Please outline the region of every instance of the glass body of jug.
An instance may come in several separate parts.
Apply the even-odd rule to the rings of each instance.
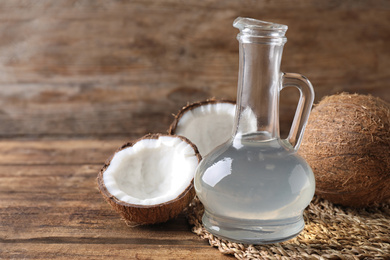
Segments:
[[[303,211],[314,195],[315,185],[314,175],[310,167],[297,153],[314,98],[314,91],[309,81],[300,74],[280,72],[280,65],[287,26],[246,18],[237,18],[233,25],[241,31],[237,37],[239,41],[239,76],[235,125],[231,139],[205,156],[198,167],[194,181],[196,192],[205,209],[202,221],[206,229],[219,237],[233,241],[251,244],[259,244],[274,243],[287,240],[299,234],[304,227]],[[289,86],[299,88],[300,98],[290,132],[286,139],[281,139],[279,132],[279,94],[282,89]]]

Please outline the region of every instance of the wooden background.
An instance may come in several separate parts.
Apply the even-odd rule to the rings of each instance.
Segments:
[[[212,97],[235,99],[238,69],[238,43],[235,37],[238,30],[232,27],[233,20],[238,16],[245,16],[289,25],[282,63],[282,71],[300,73],[308,77],[314,85],[317,102],[322,96],[344,91],[372,94],[390,102],[390,1],[325,1],[319,0],[277,1],[236,1],[194,0],[130,1],[78,0],[55,1],[1,0],[0,8],[0,138],[48,137],[57,138],[122,138],[137,137],[149,132],[165,132],[172,120],[172,115],[187,103]],[[284,133],[289,126],[287,122],[295,110],[297,95],[293,94],[282,98],[281,119]]]
[[[177,219],[162,225],[129,229],[110,208],[97,191],[95,178],[104,161],[124,142],[151,132],[166,132],[175,114],[186,103],[213,97],[235,99],[238,73],[238,53],[237,30],[231,26],[236,16],[245,16],[289,25],[282,63],[282,71],[302,73],[314,84],[317,102],[323,96],[345,91],[376,95],[390,103],[390,1],[283,0],[205,1],[190,0],[132,1],[108,0],[0,0],[0,259],[110,259],[225,259],[223,255],[193,234],[183,214]],[[282,133],[286,133],[297,102],[297,92],[287,90],[282,93],[281,116]]]

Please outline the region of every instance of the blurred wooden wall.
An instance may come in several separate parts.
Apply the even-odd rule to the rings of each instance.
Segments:
[[[302,73],[314,84],[317,102],[323,96],[345,91],[376,95],[390,102],[390,1],[342,1],[304,0],[244,1],[224,0],[189,1],[169,0],[154,1],[74,0],[1,0],[0,8],[0,137],[4,139],[45,137],[62,138],[130,138],[150,132],[165,132],[172,119],[172,115],[187,103],[212,97],[235,99],[236,93],[238,66],[238,43],[236,39],[237,30],[231,26],[236,16],[245,16],[289,25],[282,63],[282,71]],[[293,92],[283,94],[281,109],[282,132],[286,132],[295,107],[297,95]]]

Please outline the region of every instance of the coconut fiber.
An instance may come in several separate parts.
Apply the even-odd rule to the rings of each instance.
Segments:
[[[223,254],[233,255],[238,259],[390,259],[390,211],[389,204],[385,204],[375,207],[359,209],[337,206],[326,200],[315,197],[304,212],[305,228],[296,238],[280,243],[265,245],[249,245],[229,242],[214,236],[207,231],[203,227],[201,219],[204,209],[200,201],[196,197],[187,210],[188,222],[193,226],[192,231],[203,239],[208,241],[210,245],[217,248]]]
[[[320,197],[328,200],[336,204],[352,207],[362,207],[378,205],[390,199],[390,104],[379,98],[368,95],[342,93],[326,97],[314,107],[310,115],[299,152],[311,167],[315,175],[316,183],[316,194]]]

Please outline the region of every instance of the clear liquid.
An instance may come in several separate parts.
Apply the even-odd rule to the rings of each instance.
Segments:
[[[195,178],[195,188],[198,196],[205,207],[205,213],[203,217],[203,223],[208,230],[218,236],[234,241],[255,244],[261,244],[279,242],[295,237],[303,228],[304,224],[302,216],[304,208],[309,204],[314,194],[315,186],[314,176],[311,169],[303,159],[296,155],[292,148],[279,139],[260,141],[249,138],[243,138],[238,142],[226,143],[204,158],[198,168]]]

